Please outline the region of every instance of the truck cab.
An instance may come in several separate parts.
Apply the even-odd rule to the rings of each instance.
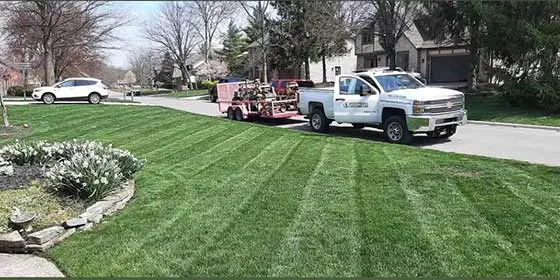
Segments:
[[[298,106],[300,113],[309,117],[311,129],[318,132],[327,132],[332,121],[339,123],[351,123],[355,128],[372,127],[382,129],[387,140],[392,143],[409,144],[412,139],[412,135],[424,133],[433,138],[447,138],[454,134],[458,125],[466,124],[466,112],[464,108],[464,94],[458,91],[442,88],[428,87],[408,73],[400,71],[389,71],[375,72],[371,71],[337,76],[333,89],[301,89]]]

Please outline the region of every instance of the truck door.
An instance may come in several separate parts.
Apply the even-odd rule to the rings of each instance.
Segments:
[[[377,120],[377,107],[379,96],[379,92],[371,85],[362,78],[355,76],[339,76],[335,83],[334,100],[334,113],[335,121],[341,123],[375,123]]]

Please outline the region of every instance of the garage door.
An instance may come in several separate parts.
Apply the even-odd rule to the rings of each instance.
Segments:
[[[469,55],[462,55],[458,56],[431,56],[430,73],[430,83],[456,82],[466,82],[468,78],[469,68]]]

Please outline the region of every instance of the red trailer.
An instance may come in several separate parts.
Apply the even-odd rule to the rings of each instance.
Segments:
[[[276,96],[273,88],[266,84],[261,86],[259,82],[246,82],[237,82],[217,84],[217,90],[219,109],[220,113],[226,113],[228,118],[234,120],[244,120],[251,119],[255,117],[266,118],[288,118],[299,115],[297,108],[298,96],[297,90],[294,91],[292,95],[284,96]],[[255,93],[262,89],[266,89],[267,94],[260,92],[260,95],[252,93]]]

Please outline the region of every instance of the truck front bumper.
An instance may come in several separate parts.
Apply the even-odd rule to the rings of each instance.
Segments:
[[[456,112],[440,114],[418,115],[407,115],[407,122],[408,130],[412,132],[430,132],[435,130],[439,127],[442,127],[454,125],[463,125],[467,123],[467,110],[461,110]]]

